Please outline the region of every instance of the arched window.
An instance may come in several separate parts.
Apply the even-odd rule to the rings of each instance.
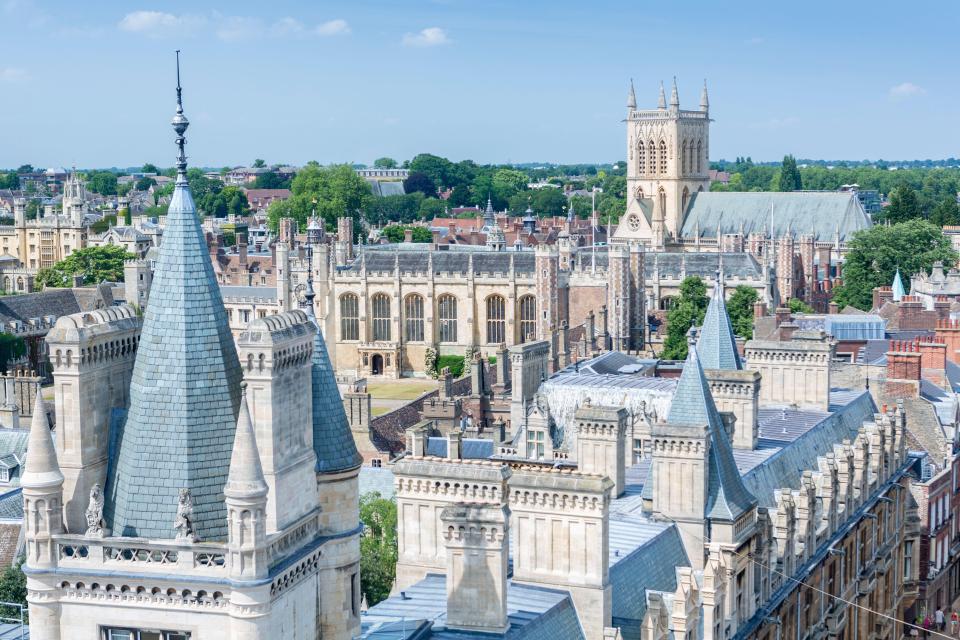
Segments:
[[[412,294],[406,297],[404,305],[405,331],[407,341],[420,342],[424,340],[424,301],[421,295]]]
[[[441,295],[438,300],[439,332],[439,342],[444,343],[453,343],[457,342],[457,299],[451,295]]]
[[[535,339],[536,331],[536,301],[535,297],[531,295],[520,297],[519,303],[520,331],[520,342],[525,342],[529,339]]]
[[[378,293],[371,298],[372,314],[372,341],[387,341],[391,340],[391,331],[390,300],[389,296],[383,293]]]
[[[685,213],[688,205],[690,196],[688,188],[685,186],[682,195],[682,204],[681,211]]]
[[[505,342],[505,301],[503,297],[499,295],[492,295],[486,299],[487,337],[487,343],[492,344],[497,344]]]
[[[702,170],[702,158],[703,154],[702,147],[702,141],[697,141],[697,149],[696,170],[699,174]]]
[[[644,175],[646,172],[646,149],[644,143],[640,140],[637,146],[637,175]]]
[[[681,161],[680,165],[682,174],[687,172],[688,155],[688,148],[687,141],[683,140],[681,147]],[[691,150],[692,152],[692,145]]]
[[[665,141],[661,140],[659,144],[659,162],[660,166],[659,169],[660,175],[667,175],[667,151]]]
[[[649,157],[648,160],[648,175],[652,176],[657,175],[657,167],[656,146],[653,140],[649,140],[647,147]]]
[[[355,294],[349,293],[340,297],[340,320],[341,340],[359,340],[359,309],[358,298]]]

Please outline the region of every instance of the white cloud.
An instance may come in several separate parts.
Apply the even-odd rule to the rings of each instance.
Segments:
[[[402,44],[406,46],[423,47],[429,47],[449,44],[452,42],[444,29],[437,27],[426,28],[415,34],[409,33],[403,35]]]
[[[204,22],[203,18],[197,16],[183,15],[176,15],[164,12],[143,10],[126,14],[117,25],[121,30],[136,33],[140,33],[154,37],[157,37],[190,30]]]
[[[0,81],[7,82],[13,82],[24,79],[27,77],[26,71],[22,69],[9,67],[0,67]]]
[[[904,82],[894,86],[889,89],[889,97],[896,99],[900,99],[923,95],[926,94],[926,90],[916,84],[909,82]]]
[[[299,21],[291,17],[284,17],[274,23],[270,28],[270,35],[279,37],[302,34],[304,30],[303,24]]]
[[[346,35],[351,33],[351,29],[346,20],[340,19],[334,19],[318,25],[315,29],[316,34],[323,36]]]
[[[263,26],[261,22],[254,18],[235,16],[231,16],[223,19],[218,25],[215,31],[218,38],[224,41],[231,42],[242,41],[260,37],[263,33]]]

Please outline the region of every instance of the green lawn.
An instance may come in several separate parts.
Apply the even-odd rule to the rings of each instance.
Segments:
[[[396,381],[368,383],[367,389],[374,400],[380,399],[397,400],[411,400],[416,398],[426,392],[437,388],[437,382],[430,380],[403,380],[401,381]]]

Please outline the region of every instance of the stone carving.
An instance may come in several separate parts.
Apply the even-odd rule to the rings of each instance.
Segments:
[[[194,530],[192,521],[193,511],[192,497],[189,488],[182,488],[179,492],[178,506],[174,526],[176,533],[176,541],[194,543],[200,541]]]
[[[89,537],[104,538],[104,522],[103,518],[104,500],[102,489],[99,484],[94,484],[90,491],[88,506],[85,514],[87,526],[85,536]]]

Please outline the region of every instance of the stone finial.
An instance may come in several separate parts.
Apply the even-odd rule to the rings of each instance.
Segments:
[[[705,112],[709,110],[709,102],[707,88],[707,83],[705,78],[702,90],[700,104],[701,110]]]
[[[627,107],[630,109],[636,109],[637,104],[636,99],[634,87],[632,77],[630,81],[630,86],[628,94]]]
[[[224,490],[224,495],[228,498],[241,498],[246,499],[266,496],[268,489],[265,479],[247,402],[246,382],[241,383],[242,395],[230,466],[227,480]]]
[[[103,517],[104,501],[103,493],[100,484],[95,483],[90,491],[88,505],[85,514],[87,524],[87,528],[85,534],[86,537],[100,538],[104,537],[104,521]]]
[[[664,88],[662,81],[661,81],[659,89],[658,104],[658,109],[666,109],[666,100]]]
[[[676,77],[674,75],[671,93],[670,104],[671,107],[679,107],[679,103],[678,90],[676,81]]]
[[[28,488],[44,488],[62,485],[64,477],[59,467],[52,436],[47,420],[46,412],[40,389],[38,384],[36,394],[23,474],[21,478],[21,486]]]
[[[176,532],[176,541],[182,543],[184,542],[193,543],[199,542],[199,538],[195,532],[192,520],[193,516],[193,502],[190,489],[182,487],[179,491],[177,511],[174,523],[174,528]]]

